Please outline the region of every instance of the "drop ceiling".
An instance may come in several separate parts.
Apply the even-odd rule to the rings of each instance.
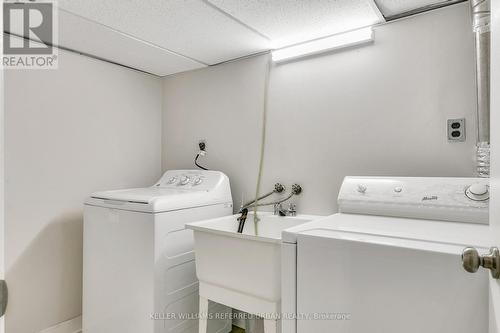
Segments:
[[[454,3],[458,0],[282,0],[72,0],[59,0],[59,39],[58,44],[62,47],[160,76],[192,70],[254,54],[379,23],[405,12],[431,5]],[[19,34],[19,30],[10,32]]]
[[[390,19],[391,18],[396,17],[401,14],[421,9],[430,9],[461,2],[463,1],[458,0],[410,0],[412,1],[404,0],[375,0],[380,9],[384,14],[385,17]]]
[[[359,0],[337,1],[328,0],[298,1],[283,0],[263,1],[207,0],[212,4],[238,20],[258,31],[270,39],[273,48],[278,48],[305,41],[315,39],[382,22],[384,19],[372,0]]]

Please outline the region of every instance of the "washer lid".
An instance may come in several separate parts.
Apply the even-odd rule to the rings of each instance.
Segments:
[[[231,200],[224,196],[220,196],[219,193],[212,193],[205,191],[189,191],[151,187],[149,188],[141,188],[101,192],[97,192],[91,195],[84,203],[88,205],[99,206],[127,210],[155,213],[190,208],[219,204],[231,204]]]
[[[283,232],[283,241],[289,243],[296,243],[298,238],[302,235],[307,235],[328,238],[338,238],[339,234],[344,234],[348,233],[352,235],[356,234],[358,238],[361,237],[366,240],[373,236],[373,238],[388,237],[401,239],[398,242],[406,240],[409,242],[416,241],[423,241],[461,246],[472,246],[485,248],[491,245],[490,229],[487,225],[417,219],[350,214],[339,213],[292,228],[288,229]]]
[[[210,171],[171,170],[166,172],[162,178],[153,187],[127,189],[110,191],[94,192],[84,203],[88,205],[106,207],[118,209],[153,213],[197,207],[219,204],[225,204],[232,205],[232,198],[228,178],[222,172]]]
[[[168,188],[154,187],[148,187],[146,188],[136,188],[120,190],[108,191],[104,191],[96,192],[91,195],[91,198],[112,200],[137,203],[148,204],[155,200],[162,199],[167,199],[167,197],[176,196],[181,196],[189,194],[196,193],[196,192],[179,189]],[[173,198],[168,198],[169,201]]]

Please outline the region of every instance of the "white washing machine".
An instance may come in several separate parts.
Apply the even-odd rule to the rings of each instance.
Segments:
[[[194,333],[198,331],[198,283],[195,272],[192,231],[184,228],[186,223],[233,214],[229,178],[221,172],[196,170],[173,170],[165,173],[158,183],[151,187],[93,193],[85,202],[84,218],[83,297],[83,333],[174,333],[179,332]],[[211,320],[209,328],[211,332],[231,332],[231,320],[223,317],[219,320]],[[213,303],[210,312],[226,314],[232,310]]]
[[[488,207],[489,191],[488,180],[471,178],[383,178],[347,177],[343,182],[338,199],[340,213],[286,230],[283,235],[282,258],[282,287],[283,333],[331,332],[336,333],[423,333],[488,333],[488,274],[486,270],[473,274],[465,272],[461,264],[461,253],[465,246],[473,246],[487,253],[490,242],[488,223]]]

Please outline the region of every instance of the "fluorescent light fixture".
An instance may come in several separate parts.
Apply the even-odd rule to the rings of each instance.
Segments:
[[[319,39],[279,49],[272,51],[272,59],[276,62],[281,62],[307,56],[334,50],[367,43],[374,41],[374,33],[372,27],[367,28],[364,28]]]

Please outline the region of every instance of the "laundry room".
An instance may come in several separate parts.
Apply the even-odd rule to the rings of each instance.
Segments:
[[[451,333],[500,333],[500,205],[489,199],[500,193],[496,129],[500,108],[500,2],[493,0],[265,0],[84,0],[3,1],[2,85],[0,194],[0,333],[312,333],[316,332]]]

